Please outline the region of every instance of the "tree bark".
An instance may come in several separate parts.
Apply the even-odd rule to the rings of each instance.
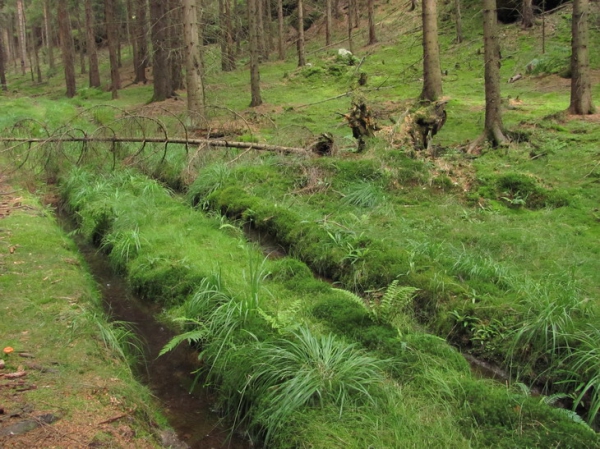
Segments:
[[[86,30],[87,37],[86,42],[87,51],[89,62],[89,71],[88,75],[89,83],[89,87],[99,88],[101,85],[99,70],[99,66],[96,43],[95,40],[95,24],[92,6],[92,0],[85,0],[85,8]]]
[[[354,28],[359,28],[360,22],[360,10],[358,0],[349,0],[352,5],[352,9],[354,17]]]
[[[224,0],[225,23],[226,37],[227,66],[229,71],[233,71],[236,67],[235,56],[234,39],[234,35],[232,23],[232,17],[231,0]]]
[[[353,49],[352,22],[352,17],[351,2],[348,3],[347,22],[348,46],[348,50],[352,53],[353,53]]]
[[[266,42],[268,49],[268,55],[270,58],[270,53],[275,49],[274,38],[274,32],[272,10],[272,5],[271,0],[265,0],[265,10],[266,32]]]
[[[283,5],[283,0],[277,0],[278,16],[278,56],[279,60],[285,60],[285,54],[284,33],[284,28]]]
[[[437,21],[437,0],[423,0],[422,5],[423,39],[423,73],[424,83],[422,92],[420,98],[424,100],[435,101],[442,95],[442,83],[439,51]]]
[[[86,70],[85,57],[87,42],[87,33],[84,33],[83,29],[84,27],[82,21],[81,15],[80,4],[76,2],[76,12],[77,16],[76,18],[79,49],[80,63],[80,74],[87,74]],[[85,9],[84,12],[85,15]]]
[[[8,91],[7,85],[5,69],[6,63],[6,56],[5,52],[4,45],[3,33],[0,33],[0,87],[2,91]],[[0,0],[0,8],[4,7],[3,6],[3,0]]]
[[[120,88],[120,79],[117,49],[118,41],[118,34],[115,13],[115,0],[105,0],[104,4],[105,6],[106,34],[107,34],[111,80],[111,89],[112,99],[118,98],[118,91]]]
[[[504,134],[504,127],[502,122],[499,71],[500,65],[499,46],[497,30],[497,13],[496,0],[483,0],[484,54],[484,61],[485,69],[484,73],[485,87],[485,105],[486,103],[484,133],[483,138],[491,141],[493,145],[498,145],[503,146],[508,144],[508,139]]]
[[[533,2],[532,0],[522,0],[522,11],[521,26],[524,30],[532,27],[534,23]]]
[[[221,60],[221,68],[224,72],[235,70],[235,52],[233,48],[233,40],[231,16],[230,0],[219,0],[218,2],[219,10],[220,32]]]
[[[26,75],[27,57],[27,49],[25,21],[24,9],[23,0],[17,0],[16,7],[17,5],[17,23],[18,37],[20,53],[20,60],[22,75]]]
[[[326,18],[325,39],[325,45],[327,46],[331,45],[332,23],[332,0],[326,0],[326,9],[325,14]]]
[[[130,46],[131,46],[131,53],[133,61],[134,75],[136,74],[136,69],[139,64],[139,54],[137,48],[138,43],[137,38],[137,28],[136,13],[134,4],[134,0],[126,0],[126,12],[127,16],[126,23],[127,34]]]
[[[12,61],[16,72],[17,69],[18,50],[15,47],[16,43],[14,38],[15,34],[15,28],[14,30],[16,20],[13,13],[8,13],[7,26],[7,30],[5,30],[5,41],[7,44],[7,62]]]
[[[181,31],[180,25],[183,19],[182,17],[181,0],[168,0],[169,8],[168,12],[169,36],[169,64],[171,72],[170,96],[175,95],[175,91],[184,88],[183,67],[185,58],[183,54],[183,37]]]
[[[589,61],[588,47],[589,43],[588,20],[589,14],[589,0],[574,0],[573,4],[572,27],[572,44],[571,67],[571,91],[569,113],[579,115],[585,115],[594,113],[594,107],[592,101],[591,85]]]
[[[462,26],[461,1],[462,0],[454,0],[455,12],[455,16],[456,38],[456,43],[462,43],[463,39]]]
[[[250,107],[255,107],[261,105],[262,101],[260,89],[259,55],[258,42],[257,12],[256,0],[248,0],[249,35],[250,59],[250,73],[251,95],[251,100]]]
[[[134,69],[135,71],[135,76],[134,83],[147,83],[146,70],[148,63],[147,25],[147,7],[146,0],[134,0],[134,4],[135,18],[133,19],[134,38],[136,42],[136,61]]]
[[[66,96],[70,98],[74,97],[76,93],[76,82],[74,64],[74,47],[71,32],[70,17],[67,5],[67,0],[57,0],[57,17],[60,18],[59,23],[59,33],[65,77],[66,91]]]
[[[44,18],[44,24],[46,39],[46,44],[48,59],[49,68],[50,68],[52,72],[55,68],[53,45],[54,41],[53,37],[53,33],[50,26],[51,18],[51,10],[49,7],[49,0],[44,0],[43,6]]]
[[[306,65],[305,52],[304,29],[303,3],[302,0],[297,0],[298,22],[297,26],[298,26],[297,46],[298,54],[298,66],[302,67]]]
[[[228,55],[227,42],[227,31],[225,25],[225,9],[224,0],[218,0],[219,18],[219,37],[221,53],[221,70],[224,72],[229,71]]]
[[[37,79],[37,83],[42,83],[42,76],[39,57],[39,54],[36,36],[36,27],[32,26],[31,29],[31,40],[30,38],[32,48],[31,50],[33,54],[34,64]]]
[[[368,24],[369,36],[368,45],[372,45],[377,43],[376,32],[375,28],[374,5],[374,0],[369,0],[367,5],[368,9]]]
[[[260,57],[260,62],[268,61],[269,55],[266,43],[265,35],[264,16],[264,0],[256,0],[257,10],[257,29],[258,45]]]
[[[184,35],[186,64],[186,75],[187,101],[188,113],[193,123],[196,125],[205,121],[204,99],[202,69],[200,57],[199,30],[197,19],[196,0],[183,0]]]
[[[167,11],[165,0],[150,0],[151,34],[152,38],[153,58],[153,66],[152,64],[154,82],[153,83],[153,101],[163,101],[171,95],[170,87],[168,57],[168,37],[167,33],[168,25],[166,13]]]

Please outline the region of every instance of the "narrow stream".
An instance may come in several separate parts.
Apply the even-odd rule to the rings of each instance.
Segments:
[[[105,309],[112,319],[130,323],[145,348],[145,364],[139,367],[139,376],[141,381],[148,385],[160,404],[162,413],[166,416],[171,427],[176,431],[179,441],[164,441],[165,446],[174,448],[211,449],[225,448],[234,449],[244,449],[252,447],[251,443],[234,435],[230,438],[229,431],[216,413],[211,411],[212,403],[209,392],[202,388],[196,388],[193,394],[188,393],[194,379],[193,372],[198,368],[197,355],[188,347],[182,345],[164,356],[158,357],[159,352],[175,334],[155,319],[158,309],[151,301],[143,302],[132,294],[125,280],[114,273],[109,264],[107,257],[95,248],[76,237],[75,241],[102,293]],[[59,222],[68,232],[74,229],[67,216],[59,214]]]

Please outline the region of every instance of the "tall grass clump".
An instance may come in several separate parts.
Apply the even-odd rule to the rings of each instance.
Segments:
[[[254,338],[252,331],[255,327],[260,331],[266,324],[261,317],[261,293],[266,275],[263,261],[258,263],[257,256],[250,254],[245,288],[240,294],[234,294],[225,287],[219,270],[203,280],[194,294],[185,303],[179,310],[187,315],[176,319],[192,329],[173,338],[161,351],[161,355],[173,349],[183,341],[203,344],[203,350],[199,356],[208,363],[209,376],[215,367],[223,363],[227,364],[226,356],[228,350],[233,348],[242,341],[247,341],[248,337]],[[220,357],[225,357],[223,362]]]
[[[346,205],[367,208],[376,206],[385,200],[385,197],[377,186],[370,182],[363,181],[355,183],[348,186],[345,194],[341,202]]]
[[[138,336],[130,323],[123,321],[108,321],[106,316],[101,312],[96,310],[86,311],[83,316],[91,328],[95,330],[94,336],[101,342],[106,351],[106,357],[124,362],[123,364],[129,372],[144,359],[144,343]],[[75,329],[78,324],[74,324]]]
[[[347,408],[357,404],[375,404],[382,395],[384,378],[382,370],[384,363],[331,335],[316,336],[306,327],[301,327],[288,338],[260,344],[256,347],[254,354],[254,367],[244,389],[244,396],[257,397],[256,410],[252,411],[252,425],[259,425],[264,432],[265,445],[269,443],[271,436],[292,420],[295,413],[304,407],[322,407],[333,403],[340,418]]]
[[[600,331],[597,326],[590,324],[572,336],[572,345],[568,352],[561,361],[562,371],[567,380],[560,382],[573,392],[573,409],[584,408],[586,412],[587,422],[591,425],[598,422],[598,413],[600,409]]]
[[[188,190],[187,197],[194,206],[201,206],[202,210],[208,208],[209,204],[207,198],[210,194],[231,184],[232,177],[235,180],[235,174],[227,164],[223,163],[216,163],[202,169]]]
[[[572,280],[559,280],[548,279],[542,282],[530,281],[524,284],[522,305],[526,310],[517,328],[508,336],[510,343],[508,353],[508,358],[511,363],[519,361],[524,362],[531,368],[536,365],[546,367],[556,364],[558,355],[572,344],[572,337],[575,332],[577,319],[586,316],[590,306],[589,301],[581,295],[580,291]]]

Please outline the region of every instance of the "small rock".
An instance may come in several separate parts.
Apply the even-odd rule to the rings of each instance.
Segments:
[[[188,445],[180,440],[175,432],[171,430],[166,430],[160,433],[163,447],[167,448],[176,449],[189,449]]]
[[[45,414],[39,416],[34,419],[29,419],[21,421],[17,423],[4,428],[0,430],[0,437],[5,436],[18,435],[23,434],[30,431],[35,429],[40,426],[46,424],[50,424],[58,419],[55,415],[51,414]]]

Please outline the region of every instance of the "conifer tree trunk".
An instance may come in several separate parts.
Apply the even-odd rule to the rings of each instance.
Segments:
[[[231,0],[224,0],[225,23],[226,37],[226,42],[227,60],[228,64],[227,66],[229,71],[233,71],[236,67],[235,56],[234,39],[234,35],[232,23],[232,17]]]
[[[115,11],[115,0],[104,0],[105,9],[106,31],[108,43],[111,79],[111,87],[112,99],[118,98],[118,91],[120,88],[120,79],[117,50],[118,42],[118,35]]]
[[[305,54],[304,29],[303,0],[297,0],[298,22],[297,26],[298,28],[297,44],[298,56],[298,66],[302,67],[306,65]]]
[[[463,39],[462,26],[461,3],[461,0],[454,0],[455,14],[456,39],[456,43],[462,43]]]
[[[6,55],[4,41],[4,34],[3,31],[0,35],[0,87],[2,91],[7,91],[6,70]],[[0,11],[4,6],[4,0],[0,0]],[[1,30],[4,31],[6,30]]]
[[[422,92],[420,98],[425,100],[434,101],[438,99],[442,94],[442,83],[439,51],[437,21],[437,0],[423,0],[422,5],[423,39],[423,73],[424,83]]]
[[[256,0],[248,0],[249,36],[250,58],[250,73],[251,95],[251,100],[250,107],[260,106],[262,103],[260,88],[259,55],[258,41],[257,8]]]
[[[521,19],[521,27],[524,29],[530,28],[534,25],[533,0],[522,0]]]
[[[204,100],[202,72],[202,66],[200,58],[199,28],[197,21],[198,18],[196,6],[196,0],[183,0],[184,38],[185,47],[186,69],[187,105],[189,116],[194,124],[200,124],[205,121]]]
[[[182,15],[181,0],[168,0],[168,55],[170,74],[170,86],[169,95],[174,96],[176,90],[180,90],[184,88],[183,68],[185,58],[183,52],[183,38],[181,26],[183,19]]]
[[[592,101],[591,85],[589,61],[588,47],[589,43],[588,22],[589,10],[589,0],[574,0],[573,4],[572,27],[572,44],[571,67],[571,89],[569,113],[579,115],[586,115],[594,112],[594,107]]]
[[[272,5],[271,0],[265,0],[265,10],[266,32],[266,40],[269,56],[271,52],[275,49],[274,38],[273,16],[272,13]]]
[[[221,70],[225,72],[229,70],[227,42],[227,31],[225,25],[225,9],[224,0],[218,0],[219,18],[219,37],[221,53]]]
[[[166,3],[165,0],[150,0],[150,7],[151,28],[153,56],[153,62],[152,66],[153,72],[153,101],[163,101],[171,95],[169,79],[170,75],[168,61],[168,37],[167,32],[168,28]]]
[[[368,45],[372,45],[377,43],[376,32],[375,28],[374,7],[374,0],[369,0],[367,5],[368,9],[368,22],[369,36]]]
[[[85,0],[86,36],[87,34],[86,42],[89,70],[88,76],[89,80],[89,87],[97,88],[101,86],[97,49],[95,39],[96,39],[95,32],[95,24],[92,6],[92,0]]]
[[[235,69],[235,58],[233,46],[233,41],[231,17],[230,0],[219,0],[218,4],[219,8],[220,32],[221,60],[221,67],[222,71],[231,71]]]
[[[137,48],[138,43],[136,38],[137,32],[137,22],[135,19],[135,12],[133,0],[126,0],[126,7],[127,15],[126,26],[129,43],[131,47],[131,52],[133,61],[134,73],[136,75],[136,69],[139,64],[139,54]]]
[[[326,0],[326,9],[325,13],[326,17],[325,40],[325,45],[327,46],[331,45],[332,22],[332,0]]]
[[[41,70],[39,56],[37,41],[36,37],[36,28],[32,24],[31,31],[30,41],[31,43],[34,62],[34,66],[36,74],[37,83],[42,83],[43,80]]]
[[[353,44],[352,27],[353,29],[352,22],[352,16],[351,3],[350,1],[348,5],[347,19],[347,23],[348,45],[348,50],[353,53]]]
[[[17,22],[18,38],[20,53],[20,60],[22,75],[26,75],[27,57],[27,49],[26,34],[26,30],[23,0],[17,0],[16,7],[17,5]]]
[[[146,0],[134,0],[134,5],[135,17],[133,20],[134,39],[136,42],[136,63],[134,68],[135,72],[135,76],[134,83],[147,83],[146,70],[148,63],[147,25],[147,9]]]
[[[283,0],[277,0],[278,18],[278,56],[279,60],[284,60],[285,58],[284,30],[283,3]]]
[[[54,33],[52,32],[50,24],[52,19],[51,18],[51,10],[49,7],[49,0],[44,0],[43,6],[44,20],[44,25],[46,40],[46,44],[48,59],[49,68],[54,71],[55,67],[54,54],[53,48],[53,44],[54,40],[53,37]]]
[[[499,44],[497,30],[497,13],[496,0],[483,0],[484,55],[485,105],[485,119],[484,132],[479,141],[484,140],[489,140],[493,145],[500,146],[508,145],[508,139],[504,134],[501,110],[500,83],[499,71],[500,65]]]
[[[355,28],[359,28],[360,22],[360,10],[358,0],[349,0],[352,5],[353,17],[354,23],[353,27]]]
[[[7,47],[9,55],[7,61],[13,61],[14,67],[16,72],[18,55],[18,52],[17,48],[15,48],[15,44],[13,36],[15,35],[14,25],[16,20],[13,14],[9,14],[9,19],[7,20],[8,24],[8,29],[6,32],[6,37]]]
[[[5,70],[5,53],[3,39],[3,37],[0,33],[0,87],[2,91],[7,91],[7,84]]]
[[[74,47],[71,32],[70,17],[67,5],[67,0],[57,0],[57,14],[59,26],[59,34],[61,47],[62,59],[64,68],[66,89],[66,96],[70,98],[74,97],[76,93],[76,82],[74,64]]]
[[[84,33],[83,29],[84,27],[82,23],[80,6],[78,2],[76,5],[76,11],[77,17],[76,19],[78,35],[79,52],[80,60],[80,74],[87,74],[86,70],[85,57],[87,42],[87,33]]]
[[[257,32],[260,60],[261,62],[268,61],[269,55],[266,43],[265,35],[264,0],[256,0],[257,10]]]

